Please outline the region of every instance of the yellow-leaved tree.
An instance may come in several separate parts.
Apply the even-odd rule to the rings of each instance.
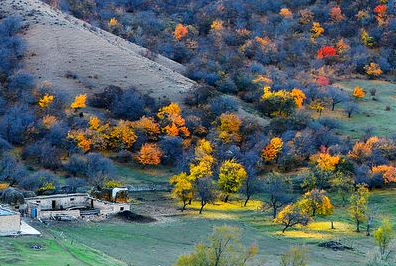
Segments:
[[[53,95],[45,94],[39,101],[39,103],[38,103],[41,108],[46,108],[54,101],[54,97]]]
[[[183,206],[181,210],[183,212],[188,204],[192,201],[194,195],[193,186],[193,180],[191,176],[184,172],[180,173],[180,174],[172,176],[169,180],[170,184],[174,185],[172,192],[173,196],[181,200],[183,204]]]
[[[219,176],[218,185],[221,191],[225,195],[224,199],[224,203],[228,201],[230,195],[237,192],[241,186],[243,181],[247,178],[247,173],[243,166],[239,163],[238,163],[233,160],[224,161],[220,168]]]
[[[323,190],[314,189],[304,194],[302,199],[298,201],[298,205],[301,207],[302,211],[306,213],[311,216],[319,215],[328,216],[326,215],[331,215],[333,212],[333,206],[330,200],[327,195],[326,197],[326,192]]]
[[[81,94],[76,96],[74,102],[70,105],[73,109],[77,110],[81,108],[85,108],[86,107],[86,103],[87,95],[85,94]]]
[[[233,113],[222,113],[219,119],[220,123],[217,128],[219,139],[226,143],[235,142],[240,142],[241,140],[241,136],[239,133],[239,129],[242,123],[241,119],[235,114]]]
[[[341,159],[339,155],[334,155],[333,157],[323,145],[320,152],[311,156],[310,159],[315,162],[320,169],[324,171],[334,171],[339,163]]]

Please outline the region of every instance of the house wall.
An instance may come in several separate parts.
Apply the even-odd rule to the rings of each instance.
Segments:
[[[83,194],[78,194],[74,195],[73,194],[69,195],[64,195],[57,197],[56,196],[52,197],[38,197],[26,199],[27,204],[28,203],[38,203],[42,211],[45,210],[61,209],[65,209],[70,207],[83,205],[83,206],[87,205],[87,195]],[[55,201],[55,208],[53,208],[53,201]]]
[[[110,214],[114,214],[119,212],[129,210],[130,212],[130,204],[128,203],[115,203],[97,200],[94,200],[94,208],[96,208],[100,210],[100,215],[102,215],[106,216]]]
[[[21,230],[21,219],[19,214],[13,214],[11,215],[0,215],[0,233],[1,235],[14,234]]]
[[[51,217],[54,217],[58,215],[65,215],[73,217],[77,219],[80,217],[80,211],[78,210],[60,210],[56,211],[41,211],[39,214],[39,218],[47,220],[47,219],[51,219]]]

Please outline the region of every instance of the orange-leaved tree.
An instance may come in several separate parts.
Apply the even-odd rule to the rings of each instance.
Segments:
[[[380,166],[376,166],[372,167],[372,173],[375,174],[381,174],[385,183],[396,182],[396,167],[395,167],[391,165],[378,165]]]
[[[370,76],[371,77],[376,77],[380,76],[383,72],[380,67],[376,63],[372,62],[370,64],[365,66],[364,68],[366,72],[366,74]]]
[[[163,154],[162,152],[156,143],[146,143],[142,145],[142,146],[135,158],[136,158],[137,162],[138,162],[143,165],[143,167],[147,165],[156,165],[160,164],[162,155]]]
[[[180,23],[178,24],[177,24],[174,31],[174,35],[176,39],[180,41],[180,40],[188,34],[188,28],[182,24]]]
[[[153,140],[157,140],[158,137],[160,133],[160,127],[158,123],[151,117],[142,116],[138,121],[133,122],[133,128],[142,132],[148,139]]]
[[[339,155],[335,155],[333,156],[330,154],[325,146],[321,146],[321,151],[318,153],[311,156],[310,159],[315,162],[320,169],[324,171],[334,171],[339,163],[341,159]]]
[[[303,106],[303,103],[306,98],[306,96],[304,92],[301,89],[295,88],[290,92],[291,97],[293,97],[295,101],[297,108],[299,108]]]
[[[366,93],[365,92],[360,86],[356,86],[354,89],[353,94],[353,96],[357,99],[365,97]]]
[[[282,151],[283,146],[283,142],[281,138],[277,137],[275,137],[271,139],[269,144],[262,150],[262,157],[263,157],[265,161],[271,161],[277,158],[278,154]]]
[[[170,103],[170,104],[159,109],[157,116],[160,120],[162,127],[162,131],[166,133],[167,135],[172,136],[176,136],[181,135],[185,137],[189,137],[190,133],[188,129],[185,125],[185,121],[183,117],[181,115],[181,110],[180,106],[176,103]]]

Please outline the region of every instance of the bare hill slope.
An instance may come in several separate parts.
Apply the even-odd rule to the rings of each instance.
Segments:
[[[110,85],[115,85],[125,88],[134,86],[143,93],[147,93],[156,99],[166,97],[173,101],[181,101],[183,96],[195,83],[181,74],[184,70],[183,66],[163,56],[159,56],[153,61],[143,56],[145,49],[57,10],[38,0],[0,0],[0,11],[6,14],[22,16],[27,26],[25,36],[28,46],[28,55],[25,61],[26,69],[30,72],[40,81],[50,81],[57,90],[63,91],[71,97],[79,93],[91,93]]]

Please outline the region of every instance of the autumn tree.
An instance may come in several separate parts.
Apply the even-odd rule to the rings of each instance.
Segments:
[[[71,107],[72,108],[77,111],[77,110],[81,108],[85,108],[86,107],[86,103],[87,95],[85,94],[81,94],[77,96],[76,95],[74,102],[70,105]]]
[[[162,152],[156,143],[147,143],[143,144],[139,152],[136,157],[137,161],[144,166],[149,165],[156,165],[160,164],[161,160]]]
[[[372,47],[374,45],[375,39],[369,35],[367,31],[364,29],[362,29],[361,32],[360,38],[363,44],[369,47]]]
[[[320,152],[311,156],[310,159],[315,162],[320,169],[324,171],[334,171],[339,163],[340,161],[340,156],[337,155],[333,156],[329,153],[328,149],[324,146],[322,146]]]
[[[262,150],[262,156],[265,161],[272,161],[276,159],[279,154],[282,150],[283,146],[283,142],[281,138],[277,137],[275,137],[271,139],[269,144]]]
[[[180,23],[178,24],[177,24],[175,28],[174,33],[175,38],[179,41],[185,37],[188,33],[188,28],[182,24]]]
[[[151,117],[142,116],[138,121],[133,122],[133,123],[132,127],[136,130],[134,131],[139,131],[143,133],[148,139],[153,141],[157,140],[159,135],[160,135],[160,127],[158,123]]]
[[[313,24],[311,30],[311,38],[314,39],[318,38],[319,37],[323,34],[325,30],[324,29],[319,22],[313,22]]]
[[[260,110],[267,116],[271,118],[271,117],[276,116],[284,116],[286,117],[290,115],[300,103],[304,100],[305,96],[302,91],[297,89],[293,92],[288,91],[284,90],[272,91],[270,86],[268,86],[263,88],[263,94],[260,99],[259,106]]]
[[[289,18],[293,16],[293,13],[289,10],[291,9],[286,8],[282,8],[279,13],[280,15],[286,18]]]
[[[242,123],[241,119],[235,114],[233,113],[224,113],[219,117],[220,123],[217,128],[219,138],[224,142],[226,143],[233,142],[240,142],[241,140],[241,136],[239,132],[239,129]]]
[[[365,97],[366,93],[365,92],[361,87],[357,86],[354,89],[354,90],[352,95],[357,99]]]
[[[336,7],[331,8],[330,13],[330,17],[333,22],[337,22],[342,21],[345,17],[342,13],[342,11],[340,7],[338,6],[334,6]]]
[[[373,62],[363,68],[365,69],[367,75],[372,78],[380,76],[383,72],[379,66],[375,63]]]
[[[214,162],[214,158],[212,154],[213,153],[213,149],[212,145],[209,140],[204,139],[200,139],[202,140],[199,140],[195,148],[195,154],[194,163],[190,164],[190,175],[195,179],[213,175],[212,167]]]
[[[40,99],[38,104],[42,109],[43,107],[43,109],[48,107],[54,100],[54,96],[52,95],[46,94],[41,98]]]
[[[288,176],[275,173],[270,173],[264,177],[263,184],[264,189],[263,189],[267,196],[266,203],[272,208],[273,218],[274,219],[276,218],[278,210],[287,204],[292,200],[292,184],[291,180]]]
[[[392,182],[396,182],[396,167],[389,165],[381,165],[377,166],[373,166],[372,169],[372,173],[375,174],[381,174],[384,181],[385,184]]]
[[[157,116],[160,120],[162,125],[162,131],[166,133],[167,135],[172,136],[178,136],[180,135],[185,137],[189,137],[190,133],[188,129],[185,125],[185,121],[181,114],[181,110],[180,106],[176,103],[170,103],[170,104],[159,109]]]
[[[274,220],[275,223],[283,224],[284,228],[282,230],[283,234],[288,228],[298,225],[302,225],[304,226],[308,224],[310,219],[308,215],[304,212],[301,209],[298,205],[294,204],[288,204],[283,210],[279,212]]]
[[[314,189],[314,190],[305,193],[301,200],[297,203],[301,207],[302,211],[312,216],[318,215],[322,215],[324,216],[329,215],[333,213],[333,207],[331,203],[329,198],[326,196],[326,192],[323,190]]]
[[[183,172],[179,174],[172,176],[169,181],[174,187],[172,191],[173,196],[181,200],[183,204],[182,211],[181,209],[182,213],[185,209],[187,205],[193,198],[194,193],[193,192],[193,185],[191,177],[187,173]]]
[[[237,192],[240,188],[243,182],[247,177],[247,173],[243,166],[233,160],[226,160],[221,166],[219,172],[219,176],[218,185],[222,193],[225,195],[224,202],[227,202],[230,195]]]
[[[133,125],[130,121],[126,121],[120,120],[117,125],[112,128],[111,129],[108,136],[107,135],[108,140],[109,138],[110,146],[114,148],[125,149],[130,149],[136,141],[137,140],[137,136],[134,130]]]
[[[393,229],[392,225],[389,219],[385,218],[382,222],[381,226],[376,230],[374,232],[374,237],[376,242],[379,247],[381,255],[383,256],[385,255],[387,250],[392,242],[395,238],[395,233]]]
[[[110,25],[108,26],[114,27],[118,25],[118,20],[117,19],[113,17],[113,18],[110,19],[108,24]]]
[[[92,144],[91,140],[87,139],[85,136],[84,132],[76,130],[73,130],[68,133],[68,138],[73,140],[77,142],[77,146],[82,150],[85,152],[87,152],[91,150],[91,146]]]
[[[219,20],[214,20],[211,25],[211,29],[215,31],[216,32],[218,32],[222,30],[223,28],[223,21]]]
[[[244,247],[241,241],[241,231],[236,227],[224,225],[219,227],[215,226],[213,229],[213,233],[208,237],[207,243],[198,244],[194,248],[193,252],[187,255],[181,255],[174,266],[205,266],[238,265],[242,266],[251,262],[258,252],[258,248],[255,244],[248,247]]]
[[[306,99],[306,95],[305,94],[301,89],[295,88],[290,92],[290,96],[293,98],[294,98],[296,105],[297,108],[301,108],[303,105],[304,100]]]
[[[366,220],[367,204],[369,192],[367,186],[364,184],[358,184],[356,190],[352,195],[351,194],[350,201],[349,214],[356,224],[356,231],[360,233],[360,224]]]
[[[335,48],[331,46],[327,46],[320,48],[318,51],[317,56],[319,59],[326,58],[332,56],[337,56],[337,52],[336,48]]]
[[[326,104],[323,100],[319,99],[316,99],[310,103],[309,106],[310,109],[314,110],[319,113],[319,117],[325,109],[326,105]]]

